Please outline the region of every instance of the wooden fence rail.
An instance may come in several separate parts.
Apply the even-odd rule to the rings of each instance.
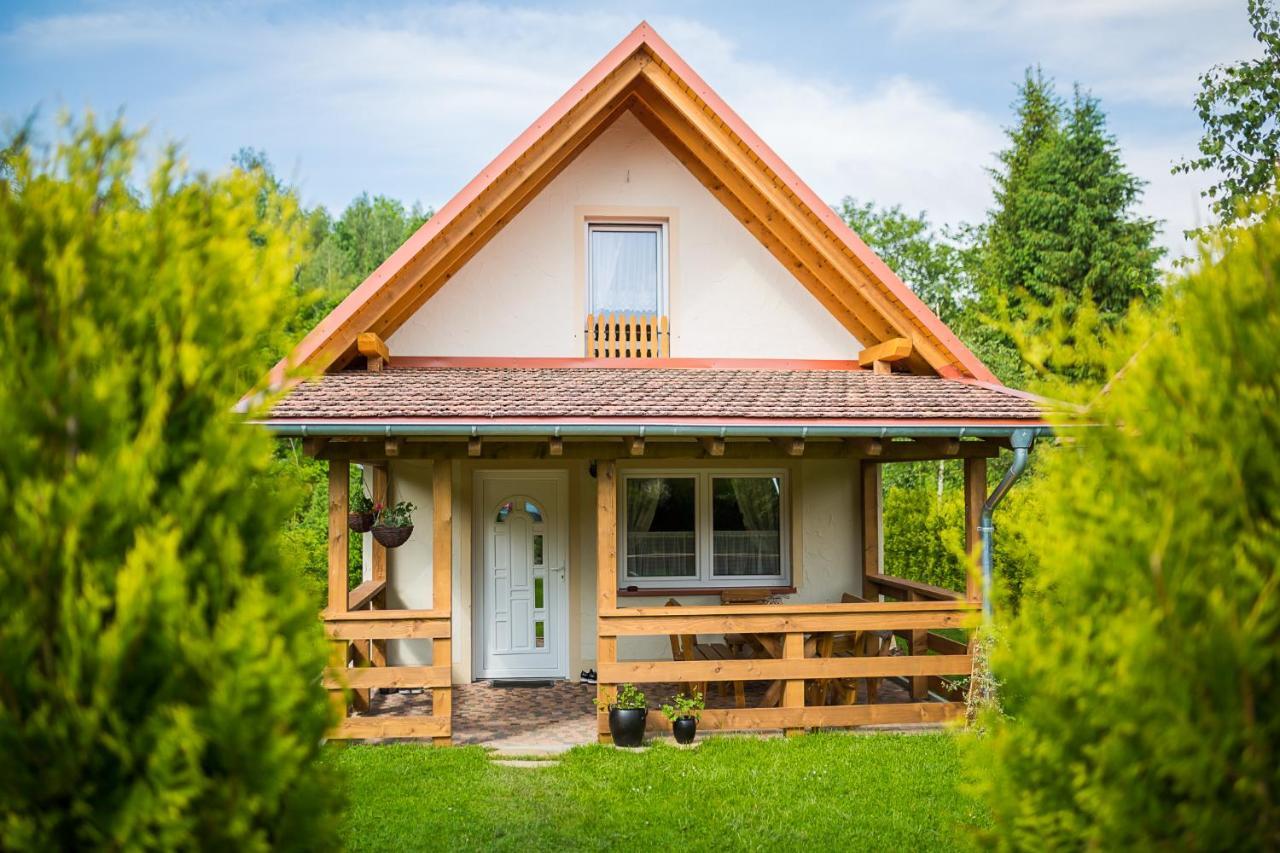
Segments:
[[[621,683],[773,681],[783,684],[780,707],[704,710],[700,725],[707,730],[782,729],[791,735],[807,728],[893,723],[942,722],[965,714],[962,701],[920,701],[867,705],[806,705],[805,682],[867,678],[904,677],[912,681],[969,675],[973,664],[966,645],[952,641],[914,650],[911,656],[819,657],[811,634],[871,631],[928,635],[928,629],[961,627],[973,614],[976,604],[952,598],[944,601],[873,602],[822,604],[612,608],[599,614],[598,631],[605,654],[597,663],[601,701],[612,702]],[[762,634],[781,638],[780,658],[617,661],[617,637],[688,634]],[[603,741],[608,739],[607,711],[598,714],[598,730]],[[652,714],[648,727],[660,731],[669,727],[659,715]]]

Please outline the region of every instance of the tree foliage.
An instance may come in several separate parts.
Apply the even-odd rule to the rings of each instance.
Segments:
[[[295,309],[291,286],[300,245],[289,200],[266,193],[259,177],[240,171],[218,178],[186,174],[169,150],[140,191],[132,186],[138,142],[118,125],[100,131],[90,119],[46,158],[23,146],[9,157],[10,177],[0,184],[0,402],[0,429],[7,439],[0,463],[0,737],[0,846],[9,849],[148,848],[323,848],[334,843],[335,791],[314,765],[331,713],[318,677],[327,654],[311,601],[298,593],[297,569],[285,559],[279,531],[292,499],[267,480],[272,441],[231,412],[236,399],[265,372],[268,354],[279,347],[280,320]]]
[[[1158,223],[1135,213],[1144,185],[1125,167],[1098,100],[1076,88],[1069,104],[1057,96],[1052,83],[1037,70],[1029,70],[1019,90],[1016,123],[1008,130],[1009,146],[998,154],[999,167],[993,171],[995,204],[980,232],[975,260],[980,312],[1003,326],[1007,341],[1058,341],[1049,332],[1064,336],[1056,361],[1042,360],[1035,367],[1081,379],[1087,370],[1070,360],[1071,346],[1122,320],[1133,301],[1159,296],[1157,264],[1163,251],[1153,244]],[[1021,376],[1014,384],[1025,385],[1030,376]]]
[[[1248,16],[1253,35],[1263,52],[1259,58],[1226,65],[1216,65],[1200,77],[1201,90],[1196,97],[1195,107],[1205,130],[1198,144],[1199,156],[1183,161],[1174,167],[1174,172],[1213,171],[1221,173],[1221,179],[1202,194],[1211,200],[1212,209],[1224,222],[1235,220],[1242,202],[1271,188],[1280,159],[1280,14],[1268,0],[1248,0]]]
[[[1008,642],[993,658],[1008,716],[976,752],[980,783],[994,814],[994,841],[1003,848],[1274,849],[1280,845],[1280,714],[1280,500],[1280,234],[1280,211],[1255,209],[1255,224],[1204,254],[1200,267],[1175,284],[1162,305],[1139,311],[1111,341],[1111,381],[1082,416],[1075,444],[1049,455],[1037,489],[1045,505],[1039,526],[1027,534],[1041,567],[1019,615],[1001,629]]]

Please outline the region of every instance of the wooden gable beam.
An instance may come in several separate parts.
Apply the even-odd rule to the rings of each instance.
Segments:
[[[875,373],[891,373],[891,364],[908,359],[911,355],[913,348],[910,340],[906,338],[895,338],[864,349],[858,354],[858,362],[861,367],[871,367]]]
[[[721,160],[740,176],[768,206],[767,210],[756,210],[757,217],[779,230],[789,229],[795,237],[789,248],[812,272],[826,282],[828,292],[856,313],[870,330],[859,338],[874,343],[905,335],[917,344],[910,366],[918,372],[933,372],[953,361],[924,336],[910,319],[894,308],[888,297],[873,283],[867,270],[834,245],[824,226],[798,211],[793,195],[785,194],[765,173],[763,167],[745,153],[720,122],[707,112],[697,97],[655,63],[645,69],[636,89],[643,94],[648,86],[651,96],[644,99],[654,114],[670,125],[673,112],[702,139],[685,140],[692,150],[708,161]]]
[[[541,189],[620,114],[632,84],[651,59],[647,53],[639,50],[616,68],[552,127],[514,165],[496,179],[439,234],[377,290],[352,316],[335,330],[310,359],[328,367],[339,368],[356,353],[354,329],[363,328],[387,338],[431,296]]]
[[[367,359],[367,369],[371,372],[380,372],[390,360],[390,354],[387,345],[379,335],[373,332],[362,332],[357,337],[357,351]]]

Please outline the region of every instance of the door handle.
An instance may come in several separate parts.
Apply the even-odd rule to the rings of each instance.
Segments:
[[[560,580],[563,580],[565,576],[566,568],[562,566],[550,568],[550,571],[556,575]]]

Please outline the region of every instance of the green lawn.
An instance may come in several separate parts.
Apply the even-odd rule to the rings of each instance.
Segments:
[[[962,845],[970,827],[987,823],[981,807],[957,789],[961,774],[959,744],[952,734],[864,735],[820,734],[791,739],[712,738],[693,751],[658,744],[640,753],[601,747],[578,748],[561,757],[558,766],[536,769],[494,766],[479,748],[434,749],[418,745],[335,746],[328,759],[345,775],[350,801],[346,843],[354,850],[510,849],[529,850],[598,849],[620,850],[797,849],[943,849]]]

